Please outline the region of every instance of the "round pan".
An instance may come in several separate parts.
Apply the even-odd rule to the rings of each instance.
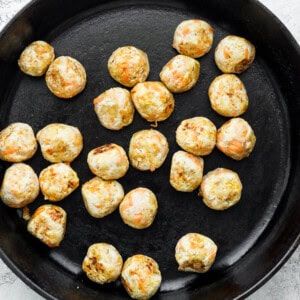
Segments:
[[[159,207],[158,214],[152,226],[143,230],[132,229],[123,223],[117,211],[102,219],[94,219],[86,212],[79,189],[58,204],[68,212],[66,237],[59,248],[49,249],[27,233],[21,210],[9,209],[0,203],[0,253],[2,258],[17,275],[44,297],[50,299],[124,299],[128,297],[119,281],[101,286],[90,282],[81,270],[81,264],[89,245],[98,242],[109,242],[119,250],[124,259],[136,253],[148,254],[159,263],[163,278],[162,286],[154,299],[221,299],[244,298],[265,282],[287,259],[299,243],[300,221],[299,131],[300,93],[300,51],[298,45],[286,29],[269,11],[256,1],[231,1],[229,6],[226,1],[138,1],[68,1],[45,0],[32,2],[5,28],[0,37],[0,74],[1,78],[0,97],[0,129],[13,122],[27,122],[36,132],[49,123],[59,122],[77,126],[84,136],[84,150],[72,164],[83,183],[93,177],[86,163],[87,153],[95,147],[114,141],[128,150],[130,136],[138,130],[152,127],[136,113],[133,124],[117,132],[108,131],[101,126],[93,109],[93,99],[106,89],[119,85],[109,77],[106,64],[111,53],[119,46],[133,45],[145,51],[149,56],[151,71],[148,80],[159,80],[159,73],[164,64],[177,53],[171,46],[175,28],[182,20],[196,18],[206,20],[214,29],[214,42],[212,50],[200,59],[201,73],[198,83],[191,91],[175,95],[176,109],[168,120],[160,123],[157,129],[168,137],[170,152],[164,165],[153,173],[138,171],[131,167],[125,177],[120,180],[126,192],[137,186],[149,187],[157,195]],[[239,75],[246,87],[250,101],[249,108],[243,116],[256,132],[257,144],[250,157],[242,161],[234,161],[215,149],[212,154],[204,158],[206,172],[218,167],[230,168],[239,174],[244,186],[241,202],[226,211],[213,211],[205,206],[196,191],[188,194],[176,192],[168,182],[172,154],[179,149],[175,141],[175,131],[181,120],[199,115],[209,117],[218,128],[228,119],[218,115],[210,108],[207,92],[210,83],[220,72],[214,63],[213,54],[218,41],[228,34],[243,36],[255,45],[257,52],[256,58],[249,70]],[[61,100],[52,95],[46,87],[44,78],[32,78],[21,73],[17,66],[18,56],[28,43],[39,38],[53,44],[57,56],[68,55],[78,59],[86,68],[89,83],[81,94],[70,100]],[[204,274],[178,272],[173,250],[178,239],[187,232],[199,232],[212,238],[218,246],[217,258],[211,270]],[[38,173],[48,165],[39,151],[28,163]],[[40,196],[29,207],[30,211],[47,202]],[[9,164],[0,162],[1,178]]]

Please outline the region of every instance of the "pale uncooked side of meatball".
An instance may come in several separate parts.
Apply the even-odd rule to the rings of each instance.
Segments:
[[[147,79],[150,71],[150,67],[148,57],[146,53],[140,49],[133,46],[124,46],[116,49],[111,55],[108,60],[108,70],[112,78],[119,83],[127,87],[132,87],[138,83],[143,82]]]
[[[79,179],[77,174],[70,165],[63,163],[57,163],[49,166],[42,170],[39,176],[39,180],[40,186],[41,191],[44,196],[45,200],[56,202],[62,200],[71,194],[79,185]]]
[[[236,160],[241,160],[248,157],[252,152],[255,146],[256,142],[256,137],[254,132],[252,128],[248,122],[242,118],[233,118],[226,122],[218,129],[216,147],[222,152],[226,155]]]
[[[161,284],[162,278],[158,263],[152,258],[148,256],[140,254],[137,254],[130,257],[125,261],[121,275],[121,280],[124,287],[127,292],[131,298],[136,299],[150,299],[158,290]]]
[[[113,180],[118,179],[124,176],[127,172],[129,167],[129,163],[127,155],[123,147],[113,143],[109,144],[106,144],[91,150],[88,154],[87,160],[89,168],[93,174],[100,177],[105,180]]]
[[[46,204],[41,206],[35,210],[34,214],[31,217],[27,225],[27,229],[29,233],[30,233],[46,245],[51,248],[58,247],[64,238],[66,229],[67,217],[66,211],[62,208],[58,206],[50,204]]]
[[[49,66],[53,61],[55,57],[54,48],[48,43],[44,41],[39,40],[33,42],[24,49],[19,58],[18,62],[19,68],[20,66],[21,71],[28,75],[39,77],[45,74]]]
[[[86,72],[84,66],[77,60],[69,56],[60,56],[55,59],[50,65],[46,73],[46,78],[45,76],[46,83],[50,91],[56,96],[60,98],[67,99],[74,97],[83,91],[86,85],[87,79]]]
[[[59,123],[53,123],[46,126],[39,131],[36,136],[40,146],[43,157],[48,161],[55,163],[62,162],[69,163],[73,161],[80,153],[83,147],[83,138],[81,133],[78,128],[70,125]]]
[[[175,93],[179,93],[187,91],[193,88],[196,84],[199,78],[200,74],[200,64],[197,60],[187,56],[183,55],[177,55],[167,62],[167,63],[162,69],[160,73],[160,78],[161,80],[171,92]]]
[[[95,243],[89,247],[85,257],[82,264],[82,269],[90,280],[99,284],[103,284],[112,282],[118,279],[121,273],[123,265],[123,261],[122,257],[117,249],[113,245],[106,243]]]
[[[0,191],[0,195],[3,202],[8,206],[14,208],[18,208],[23,207],[34,201],[37,197],[39,193],[39,185],[38,178],[36,174],[32,168],[28,165],[23,163],[13,163],[10,167],[6,169],[2,183]]]
[[[193,58],[197,58],[202,56],[209,52],[211,48],[213,43],[214,33],[213,28],[205,21],[197,19],[187,20],[181,22],[176,28],[174,34],[173,42],[172,46],[181,54],[192,57]]]
[[[138,83],[131,91],[132,99],[135,107],[138,112],[141,116],[143,118],[150,122],[154,122],[163,121],[167,119],[172,113],[174,109],[175,105],[174,98],[171,92],[167,88],[164,84],[158,81],[147,81],[142,83]]]
[[[224,210],[229,208],[236,204],[240,201],[242,192],[242,184],[240,179],[237,173],[231,170],[223,168],[218,168],[211,171],[204,175],[199,191],[199,195],[203,197],[203,202],[210,208],[216,210]]]
[[[37,148],[37,143],[32,127],[26,123],[16,122],[17,123],[12,123],[5,128],[0,132],[0,159],[5,161],[12,162],[22,162],[29,159],[33,157],[36,152]]]
[[[205,273],[210,269],[214,262],[216,257],[217,249],[217,245],[208,237],[202,234],[196,233],[188,233],[180,238],[177,243],[175,249],[175,257],[178,264],[179,265],[178,270],[188,272]]]
[[[119,207],[121,217],[125,224],[129,225],[131,227],[138,229],[143,229],[149,227],[153,222],[157,213],[158,205],[156,197],[154,193],[150,190],[146,188],[140,187],[132,190],[126,194],[124,198]]]
[[[229,117],[236,117],[241,115],[246,112],[248,107],[249,101],[246,89],[243,83],[236,75],[232,74],[223,74],[215,78],[210,85],[208,92],[210,102],[212,109],[222,116]]]
[[[167,138],[163,134],[158,131],[153,129],[143,130],[137,132],[133,134],[130,141],[129,150],[129,158],[131,163],[133,167],[142,171],[146,171],[149,170],[153,172],[157,169],[162,166],[169,152],[169,148]]]
[[[248,69],[252,63],[255,58],[256,51],[254,45],[248,40],[242,37],[237,36],[233,35],[228,35],[219,42],[215,50],[215,62],[219,69],[224,73],[241,73]]]
[[[124,191],[122,185],[118,181],[114,180],[103,180],[97,176],[84,183],[81,190],[84,204],[89,214],[93,217],[98,218],[102,218],[110,214],[117,209],[124,197]]]
[[[126,89],[118,87],[114,87],[105,91],[93,100],[94,105],[94,109],[101,124],[106,128],[112,130],[119,130],[126,126],[130,125],[132,123],[135,109],[131,97],[131,93]]]
[[[204,164],[204,160],[200,157],[181,150],[174,153],[172,159],[170,173],[170,183],[174,189],[178,191],[185,192],[191,192],[198,188],[202,180],[203,174]]]
[[[216,142],[216,138],[217,130],[214,124],[208,118],[199,116],[188,119],[183,120],[178,127],[176,131],[176,141],[179,146],[184,150],[195,155],[202,156],[209,155],[213,150],[215,146]]]

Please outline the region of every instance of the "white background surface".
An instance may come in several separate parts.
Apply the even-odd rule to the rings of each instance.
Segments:
[[[274,276],[262,287],[248,298],[248,300],[258,300],[262,299],[267,300],[300,300],[300,247],[294,254],[275,276]],[[0,260],[0,299],[17,300],[42,300],[42,298],[27,286],[9,270],[5,264]],[[286,26],[300,44],[300,0],[261,0],[261,2],[273,12]],[[0,0],[0,31],[6,23],[14,14],[30,1],[28,0]]]

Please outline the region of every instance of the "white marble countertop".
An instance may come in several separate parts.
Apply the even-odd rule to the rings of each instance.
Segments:
[[[300,299],[300,246],[283,267],[262,287],[248,298],[250,300],[258,300],[262,299],[267,300],[296,300]],[[20,299],[25,300],[42,300],[43,298],[25,284],[13,273],[9,269],[0,259],[0,299],[16,300]],[[261,0],[261,2],[273,12],[285,25],[300,44],[300,0]],[[0,31],[13,15],[31,0],[0,0]]]

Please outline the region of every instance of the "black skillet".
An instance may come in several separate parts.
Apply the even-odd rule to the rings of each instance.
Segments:
[[[113,141],[128,149],[130,136],[137,130],[150,128],[149,124],[136,114],[132,125],[118,132],[112,132],[101,127],[93,110],[92,99],[105,90],[118,84],[109,77],[106,65],[108,57],[118,46],[133,45],[147,52],[151,67],[150,80],[159,80],[159,73],[162,67],[176,52],[171,46],[174,31],[179,22],[186,19],[198,18],[208,21],[215,30],[213,49],[205,56],[199,59],[201,66],[201,75],[198,83],[191,91],[175,95],[176,105],[175,111],[168,120],[159,124],[158,129],[168,137],[170,152],[164,166],[153,173],[141,172],[131,168],[126,176],[120,180],[126,191],[138,186],[145,186],[153,190],[158,197],[159,211],[154,223],[150,228],[143,230],[134,230],[123,224],[117,211],[102,219],[95,219],[88,215],[83,205],[79,189],[66,199],[58,203],[68,212],[66,237],[58,249],[49,249],[27,233],[21,210],[9,209],[0,203],[0,254],[5,263],[27,284],[47,299],[124,299],[128,297],[121,285],[120,281],[102,286],[90,282],[81,271],[81,263],[89,245],[96,242],[109,242],[119,250],[124,259],[136,253],[141,253],[151,256],[159,263],[163,278],[162,286],[154,299],[222,299],[243,298],[259,287],[279,269],[299,244],[300,220],[300,168],[299,157],[300,135],[300,50],[296,42],[283,25],[264,7],[256,1],[217,1],[114,1],[38,0],[31,3],[15,17],[0,35],[0,97],[1,101],[0,127],[4,128],[9,123],[18,121],[30,123],[35,131],[52,122],[60,122],[78,126],[84,137],[84,150],[72,165],[79,175],[82,183],[93,177],[86,164],[87,153],[94,147]],[[168,183],[171,155],[178,149],[174,137],[175,130],[181,120],[198,115],[209,117],[218,127],[227,120],[213,112],[209,105],[207,91],[209,84],[220,72],[215,65],[213,58],[214,49],[219,40],[230,33],[248,38],[256,46],[257,56],[249,70],[240,75],[247,89],[250,100],[249,110],[242,116],[252,125],[257,137],[257,144],[250,157],[242,161],[234,161],[216,150],[205,158],[205,173],[217,167],[227,167],[239,173],[244,186],[243,195],[240,203],[226,211],[213,211],[206,207],[196,192],[188,194],[175,192]],[[33,78],[25,75],[18,70],[17,59],[23,48],[30,42],[39,39],[46,40],[54,46],[57,55],[69,55],[79,60],[86,67],[88,83],[84,91],[72,100],[61,100],[52,95],[46,87],[44,78]],[[174,248],[178,238],[189,232],[200,232],[212,238],[219,248],[215,263],[208,273],[201,275],[179,272],[174,257]],[[39,173],[48,164],[38,152],[28,163]],[[40,197],[29,207],[31,212],[46,202]],[[9,164],[0,162],[1,178]]]

